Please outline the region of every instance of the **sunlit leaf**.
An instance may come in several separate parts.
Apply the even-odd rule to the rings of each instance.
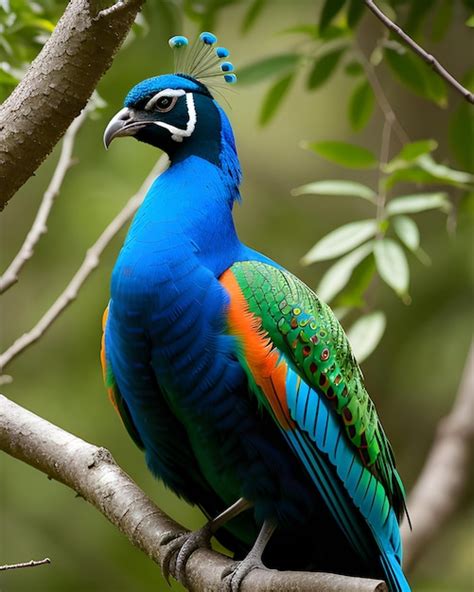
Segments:
[[[406,257],[400,245],[390,238],[384,238],[375,241],[374,250],[375,259],[377,270],[380,276],[398,295],[403,296],[407,295],[409,282],[409,269]]]
[[[377,222],[373,219],[354,222],[344,225],[334,230],[318,241],[302,259],[303,265],[308,265],[315,262],[334,258],[350,251],[375,235],[378,229]]]
[[[466,188],[470,184],[474,184],[474,176],[464,171],[459,171],[446,166],[436,163],[429,154],[424,154],[414,161],[411,165],[408,162],[406,165],[400,164],[398,170],[396,170],[387,177],[385,181],[386,187],[389,189],[400,182],[410,182],[418,184],[440,184]]]
[[[308,89],[313,90],[322,86],[330,77],[336,69],[341,57],[347,48],[339,48],[331,51],[316,59],[315,60],[308,79],[307,84]]]
[[[293,189],[291,193],[296,196],[309,194],[316,195],[349,196],[359,197],[375,203],[376,193],[369,187],[357,182],[341,180],[323,180],[325,181],[312,182],[294,189]]]
[[[377,164],[377,159],[374,153],[363,147],[343,142],[333,141],[322,141],[320,142],[303,142],[302,147],[307,148],[330,161],[350,168],[374,168]]]
[[[440,209],[447,213],[450,210],[451,204],[446,193],[442,192],[436,192],[434,193],[421,193],[412,195],[397,197],[389,201],[386,210],[389,215],[413,213],[434,209]]]
[[[386,318],[384,313],[380,311],[376,311],[360,317],[347,331],[347,336],[351,345],[354,354],[358,362],[361,363],[371,355],[378,345],[385,331],[386,325]]]
[[[254,0],[250,5],[244,17],[241,28],[242,33],[246,33],[252,28],[262,11],[266,4],[267,0]]]
[[[339,260],[326,271],[319,284],[317,290],[318,295],[326,302],[330,302],[347,284],[354,270],[360,262],[372,252],[373,246],[373,242],[365,244],[346,255]]]
[[[415,221],[410,217],[403,215],[398,215],[393,218],[392,222],[394,230],[401,241],[407,248],[414,252],[416,252],[420,245],[420,235],[418,227]]]
[[[432,139],[425,140],[421,140],[405,144],[401,150],[384,168],[385,172],[390,173],[400,168],[406,167],[407,163],[411,163],[424,154],[434,151],[438,145],[436,141]]]
[[[372,115],[374,104],[374,94],[371,86],[365,79],[354,89],[349,102],[349,119],[353,129],[357,131],[362,129],[367,123]]]
[[[275,55],[258,61],[243,67],[239,69],[239,84],[250,84],[257,83],[279,74],[286,73],[294,67],[300,58],[298,54],[290,53],[292,54],[285,54]]]
[[[465,24],[469,27],[474,27],[474,14],[467,19],[467,20]]]
[[[474,183],[474,175],[464,171],[459,171],[435,162],[431,155],[425,154],[417,159],[417,164],[424,170],[440,181],[449,181],[453,183],[463,184]]]
[[[320,31],[323,31],[327,28],[346,2],[346,0],[326,0],[321,11],[320,19],[319,23]]]
[[[260,125],[264,126],[272,119],[285,96],[289,90],[293,77],[293,73],[291,73],[278,80],[268,91],[263,102],[259,120]]]

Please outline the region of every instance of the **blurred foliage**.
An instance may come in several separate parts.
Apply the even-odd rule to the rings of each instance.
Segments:
[[[368,125],[377,103],[385,117],[385,126],[381,133],[380,157],[365,147],[333,140],[301,143],[303,147],[330,161],[351,169],[378,168],[379,176],[374,189],[355,183],[348,192],[348,183],[339,180],[309,183],[293,191],[294,195],[308,194],[327,195],[347,195],[372,199],[374,206],[372,219],[344,225],[318,241],[302,260],[305,265],[344,256],[329,268],[317,288],[318,294],[329,302],[335,299],[336,306],[344,303],[343,316],[351,309],[363,311],[348,333],[357,357],[361,362],[373,351],[382,337],[386,323],[383,311],[373,314],[364,295],[378,276],[397,293],[405,303],[410,303],[409,290],[410,270],[405,250],[414,252],[422,263],[429,264],[429,259],[421,248],[419,231],[414,219],[406,214],[437,208],[441,199],[444,212],[449,213],[450,205],[446,193],[418,194],[414,192],[424,185],[452,185],[466,191],[474,190],[474,176],[467,172],[454,170],[435,161],[431,154],[438,147],[434,139],[411,142],[396,119],[378,78],[380,68],[387,68],[393,77],[412,92],[442,108],[448,106],[448,89],[446,83],[409,49],[403,46],[383,25],[367,56],[361,48],[359,24],[365,9],[363,0],[324,0],[315,25],[302,24],[286,29],[282,33],[296,35],[300,38],[296,51],[264,57],[242,68],[239,73],[240,82],[246,84],[258,83],[269,78],[278,78],[269,88],[262,104],[259,123],[266,126],[274,116],[301,70],[305,76],[307,91],[321,91],[341,66],[348,78],[355,80],[347,105],[347,116],[353,131],[361,131]],[[393,0],[379,3],[388,16],[416,38],[425,39],[427,28],[432,39],[440,43],[449,30],[453,15],[453,1],[432,2],[428,1],[407,2]],[[474,171],[474,111],[470,105],[461,104],[450,120],[455,158],[469,170]],[[391,146],[391,131],[396,126],[403,149],[389,162],[385,162]],[[400,183],[413,183],[417,186],[406,195],[388,199],[388,192]],[[363,290],[358,282],[350,283],[351,276],[367,270],[366,259],[374,256],[375,263],[365,275]],[[472,67],[463,75],[470,90],[474,89]],[[265,2],[259,1],[257,15],[264,12]],[[393,217],[395,211],[406,215]],[[470,3],[465,2],[466,16]],[[374,332],[374,322],[378,323],[378,330]]]
[[[233,50],[241,84],[227,94],[246,179],[243,187],[244,203],[235,213],[241,239],[274,258],[314,287],[332,304],[363,360],[367,383],[394,446],[401,471],[409,490],[420,470],[439,418],[450,409],[471,335],[472,308],[474,194],[470,191],[474,169],[473,109],[387,33],[358,0],[298,1],[236,0],[149,1],[125,47],[97,88],[108,104],[82,130],[75,149],[81,165],[71,169],[34,259],[23,271],[20,283],[2,297],[2,350],[33,325],[71,277],[89,245],[140,184],[156,158],[156,150],[125,139],[104,155],[100,139],[107,120],[119,109],[126,91],[139,80],[171,69],[171,55],[165,42],[170,35],[212,28]],[[0,587],[8,592],[82,592],[167,590],[157,568],[93,510],[67,490],[5,456],[1,460],[0,564],[52,556],[52,566],[4,574]],[[8,396],[85,439],[108,447],[121,465],[172,516],[192,529],[202,524],[204,518],[155,481],[109,406],[102,387],[98,359],[101,314],[108,298],[108,281],[123,233],[103,256],[102,265],[82,290],[80,297],[35,346],[8,367],[15,381],[3,388]],[[394,0],[377,3],[471,89],[474,79],[467,23],[474,8],[470,0]],[[0,0],[0,91],[6,97],[42,45],[67,2]],[[458,592],[472,590],[472,512],[466,503],[425,555],[412,578],[414,591]],[[12,201],[0,218],[2,236],[1,265],[5,267],[22,242],[54,167],[54,154]],[[368,69],[375,73],[409,139],[390,138],[386,162],[380,158],[385,122]],[[303,263],[327,267],[324,272],[297,264],[304,251]],[[322,237],[310,249],[312,236]]]

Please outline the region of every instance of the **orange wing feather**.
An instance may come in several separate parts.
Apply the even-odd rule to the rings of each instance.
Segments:
[[[263,392],[270,405],[275,417],[282,428],[286,430],[292,429],[295,425],[290,416],[286,395],[286,386],[287,364],[280,356],[277,350],[273,348],[271,338],[261,328],[259,319],[249,311],[247,302],[232,272],[228,270],[220,277],[220,282],[227,291],[230,297],[227,319],[230,332],[238,338],[242,346],[245,359],[254,381]]]

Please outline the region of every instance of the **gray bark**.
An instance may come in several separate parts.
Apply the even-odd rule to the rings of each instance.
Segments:
[[[86,104],[99,80],[112,63],[113,58],[126,36],[144,0],[130,0],[119,2],[111,9],[101,10],[100,0],[71,0],[50,38],[29,68],[24,78],[0,108],[0,210],[20,187],[31,177],[65,132],[70,124]]]
[[[158,541],[165,532],[183,532],[184,528],[172,520],[149,499],[131,479],[115,462],[107,450],[90,444],[63,430],[17,405],[0,394],[0,449],[69,487],[94,506],[113,524],[120,529],[131,542],[159,564],[161,551]],[[333,574],[255,570],[246,577],[241,588],[241,592],[388,592],[385,583],[373,580],[347,577]],[[194,552],[187,563],[186,572],[189,592],[217,592],[222,589],[221,574],[232,560],[210,550],[200,549]],[[54,556],[51,562],[54,569]]]

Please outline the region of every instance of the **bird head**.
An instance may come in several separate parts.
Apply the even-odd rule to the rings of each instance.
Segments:
[[[216,78],[216,70],[226,82],[234,82],[236,78],[234,74],[230,73],[233,68],[232,63],[220,61],[230,53],[224,48],[212,48],[217,39],[211,33],[202,33],[198,39],[197,47],[191,49],[188,61],[192,61],[192,68],[186,69],[192,73],[181,73],[157,76],[140,82],[130,90],[125,99],[124,106],[109,123],[104,134],[104,143],[107,149],[114,138],[129,136],[165,151],[173,163],[194,154],[215,163],[219,162],[223,133],[229,136],[230,125],[224,113],[212,96],[208,86],[202,80]],[[170,45],[180,51],[187,46],[187,39],[183,37],[175,37],[170,40]]]

